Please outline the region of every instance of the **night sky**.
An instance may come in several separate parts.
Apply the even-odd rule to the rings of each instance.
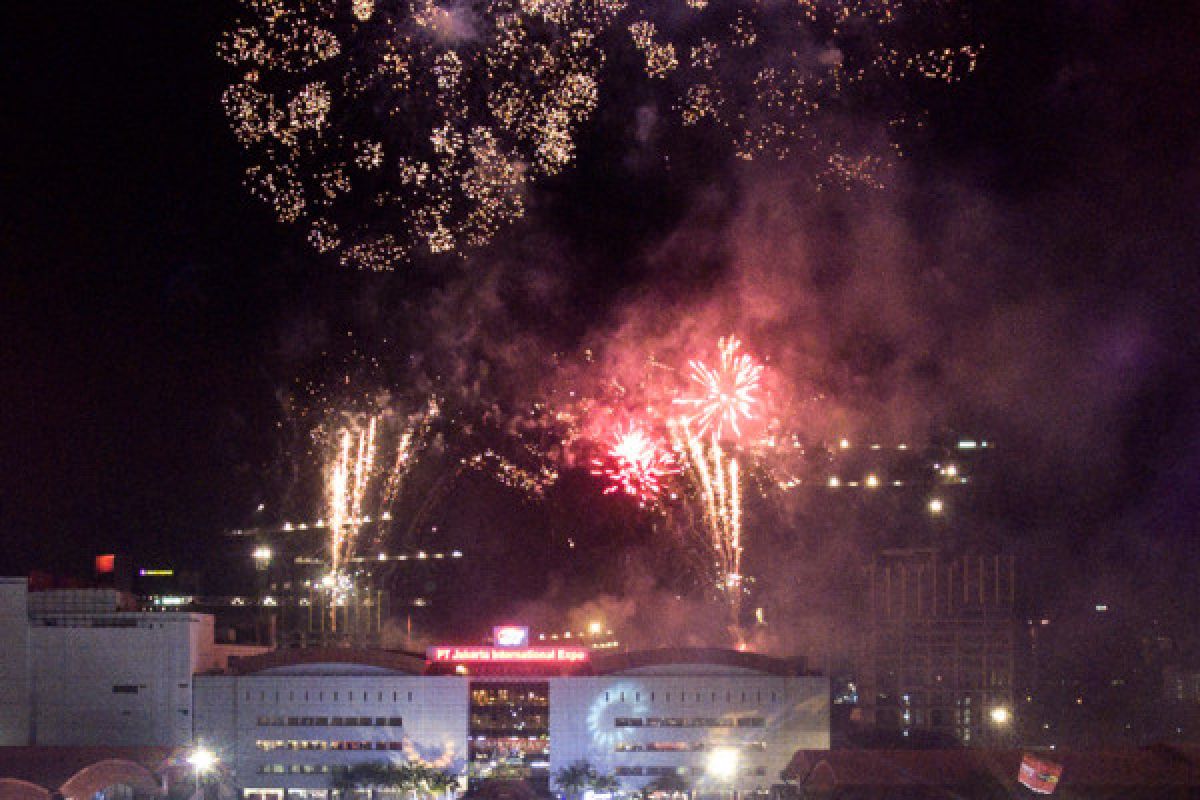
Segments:
[[[795,382],[825,394],[814,435],[837,421],[852,433],[894,438],[932,429],[978,431],[998,441],[993,489],[969,535],[1004,542],[1029,559],[1033,582],[1076,584],[1081,595],[1141,599],[1149,613],[1194,606],[1200,493],[1200,381],[1196,379],[1200,180],[1200,28],[1194,3],[1024,1],[966,3],[965,38],[986,43],[978,71],[959,85],[916,97],[930,116],[887,189],[815,192],[799,164],[744,164],[705,155],[704,141],[678,143],[669,168],[631,133],[642,96],[622,95],[602,105],[567,173],[535,190],[530,215],[466,260],[420,263],[383,276],[356,272],[314,255],[294,231],[278,224],[240,183],[245,162],[218,103],[231,71],[216,57],[215,42],[239,11],[233,2],[38,5],[7,27],[2,251],[4,264],[0,508],[4,575],[40,569],[84,573],[92,553],[114,551],[203,563],[271,492],[281,445],[279,394],[302,376],[337,373],[349,330],[359,351],[392,359],[397,348],[459,349],[501,363],[521,349],[548,352],[665,335],[664,327],[708,332],[734,323]],[[483,491],[465,502],[486,518],[499,493]],[[574,564],[563,575],[589,574],[591,566]]]

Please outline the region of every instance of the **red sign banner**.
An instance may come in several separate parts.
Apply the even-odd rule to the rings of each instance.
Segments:
[[[1026,754],[1023,758],[1019,770],[1018,781],[1035,793],[1046,794],[1052,793],[1057,786],[1063,770],[1061,765]]]
[[[434,646],[427,649],[427,661],[434,663],[536,663],[540,662],[553,663],[581,663],[588,660],[589,652],[585,647],[528,647],[522,648],[475,646]]]

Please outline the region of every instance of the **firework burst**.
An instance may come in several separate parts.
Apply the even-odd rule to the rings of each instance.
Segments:
[[[656,504],[663,490],[665,482],[680,471],[673,454],[640,428],[632,424],[626,429],[619,429],[612,437],[606,458],[593,460],[592,474],[606,479],[609,483],[604,494],[623,493],[637,500],[639,507],[644,508]]]
[[[716,438],[721,439],[728,429],[736,438],[742,436],[739,422],[754,418],[756,409],[760,402],[759,393],[763,368],[753,357],[740,351],[741,342],[733,335],[718,340],[719,359],[716,367],[711,367],[696,358],[689,361],[691,383],[699,393],[676,399],[676,403],[693,409],[694,413],[688,417],[689,426],[700,435],[711,433]]]
[[[606,65],[640,62],[649,91],[662,98],[663,121],[682,130],[702,126],[726,139],[733,156],[746,160],[765,157],[809,159],[819,186],[879,186],[899,143],[880,155],[872,142],[855,143],[847,131],[831,137],[828,116],[858,105],[888,132],[919,123],[921,115],[879,99],[907,97],[894,83],[905,78],[952,83],[974,70],[981,48],[945,39],[946,4],[906,4],[899,0],[805,0],[776,4],[745,0],[636,4],[621,0],[488,0],[471,4],[430,0],[352,0],[346,1],[240,0],[245,15],[220,39],[218,54],[238,73],[221,98],[233,132],[250,159],[245,184],[284,224],[300,226],[313,248],[357,268],[388,270],[421,254],[462,253],[492,241],[503,228],[524,215],[530,186],[570,169],[581,133],[604,98]],[[935,17],[928,26],[911,23],[917,16]]]

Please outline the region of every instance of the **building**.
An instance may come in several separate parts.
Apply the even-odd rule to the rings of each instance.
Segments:
[[[339,649],[281,651],[231,662],[228,669],[195,677],[196,737],[231,765],[236,787],[249,800],[329,800],[332,779],[356,764],[421,762],[468,778],[502,775],[525,778],[536,788],[549,789],[558,770],[586,759],[600,773],[614,776],[622,790],[633,791],[666,776],[682,778],[700,794],[767,791],[799,748],[829,748],[828,679],[805,673],[797,662],[723,650],[667,650],[625,654],[594,653],[584,646],[430,647],[426,659],[392,652]]]
[[[0,743],[5,745],[96,746],[180,746],[192,741],[192,675],[224,665],[229,655],[261,652],[263,648],[242,648],[214,643],[212,616],[188,613],[138,612],[132,596],[115,589],[63,589],[29,593],[24,578],[0,579],[0,695]]]
[[[868,567],[869,603],[865,648],[860,671],[859,700],[863,724],[909,737],[916,733],[937,735],[968,745],[993,745],[1012,740],[1015,721],[1014,689],[1018,633],[1014,617],[1015,565],[1011,555],[947,555],[935,548],[883,550]]]
[[[1043,788],[1036,793],[1021,782],[1022,764],[1033,755],[1027,751],[1008,749],[955,749],[916,751],[894,750],[864,750],[797,753],[785,773],[797,790],[795,796],[820,800],[883,800],[900,797],[909,800],[957,798],[1001,798],[1034,797],[1049,793]],[[1076,798],[1126,800],[1180,798],[1189,800],[1200,795],[1200,753],[1193,747],[1160,746],[1140,749],[1131,748],[1061,751],[1033,756],[1060,769],[1050,788],[1051,796],[1068,800]]]

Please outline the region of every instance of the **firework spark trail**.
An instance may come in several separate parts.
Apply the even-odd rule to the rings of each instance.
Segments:
[[[691,430],[686,421],[682,420],[671,427],[677,448],[685,455],[689,476],[700,498],[708,548],[711,552],[716,573],[716,585],[728,605],[731,620],[736,627],[740,613],[742,594],[741,560],[743,551],[741,510],[740,467],[736,456],[726,455],[716,437],[712,436],[706,441]]]
[[[739,352],[742,343],[733,335],[718,340],[719,361],[715,369],[696,359],[689,361],[690,379],[699,389],[700,394],[676,399],[677,404],[689,406],[696,411],[688,420],[701,434],[710,432],[720,439],[728,428],[736,438],[742,436],[738,421],[754,419],[756,407],[760,401],[758,396],[763,368],[748,354]]]
[[[642,509],[657,502],[665,481],[671,476],[679,472],[674,456],[670,451],[662,447],[642,429],[631,424],[628,429],[619,429],[612,438],[606,459],[593,459],[592,475],[606,478],[610,485],[603,490],[605,494],[620,492],[635,498]]]
[[[364,501],[374,470],[378,416],[372,416],[365,429],[354,431],[346,429],[341,432],[338,453],[329,470],[326,497],[330,536],[330,563],[332,573],[336,575],[353,555],[358,533],[364,521]]]

